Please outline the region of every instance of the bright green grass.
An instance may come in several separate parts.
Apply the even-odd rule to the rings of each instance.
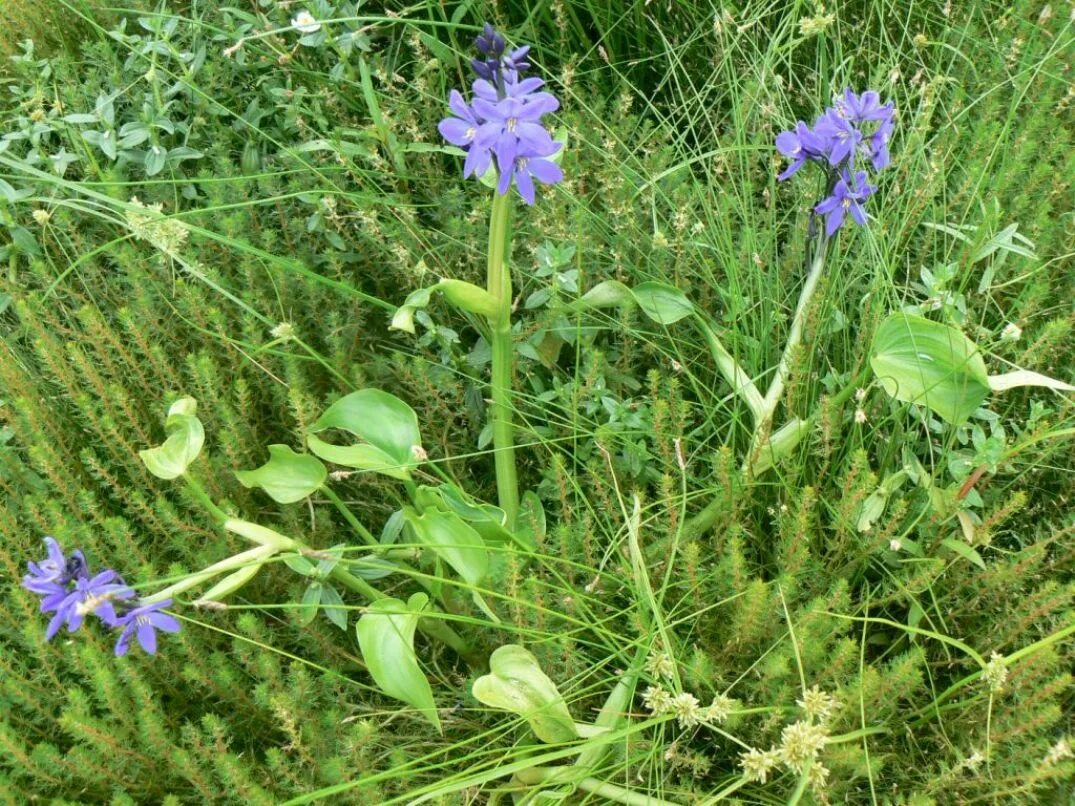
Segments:
[[[1017,391],[989,401],[1020,451],[984,482],[974,547],[985,568],[941,545],[959,526],[932,518],[909,484],[868,534],[855,528],[862,503],[912,450],[940,485],[960,444],[952,430],[935,434],[873,387],[863,403],[865,425],[824,397],[864,369],[876,321],[901,304],[920,300],[919,269],[955,262],[970,334],[997,372],[1008,362],[1070,380],[1075,276],[1072,272],[1072,26],[1059,3],[1044,21],[1038,4],[847,3],[820,36],[799,33],[812,4],[748,3],[728,11],[697,3],[564,3],[420,4],[370,16],[369,87],[356,62],[333,84],[331,53],[293,47],[289,32],[248,40],[239,59],[223,57],[243,19],[212,2],[177,5],[176,50],[207,54],[173,108],[190,132],[170,141],[205,153],[151,179],[111,164],[59,116],[92,110],[98,94],[116,92],[117,119],[126,120],[183,75],[177,60],[136,54],[143,43],[104,37],[44,65],[16,67],[0,111],[3,132],[22,128],[38,108],[58,122],[41,156],[64,149],[83,158],[63,179],[25,163],[23,142],[0,154],[0,178],[34,195],[0,207],[0,222],[25,227],[40,251],[10,259],[2,318],[0,562],[11,585],[0,593],[0,802],[201,802],[478,803],[510,780],[510,766],[543,751],[557,765],[570,750],[536,748],[520,721],[483,708],[468,695],[475,671],[432,644],[418,646],[442,710],[443,736],[371,687],[352,638],[324,622],[305,630],[294,617],[301,586],[285,568],[267,569],[226,612],[179,611],[190,620],[155,660],[114,661],[107,638],[89,631],[42,646],[44,621],[16,581],[47,533],[144,584],[194,570],[237,549],[183,493],[146,475],[135,452],[160,440],[163,410],[179,393],[196,396],[211,439],[197,472],[225,507],[325,547],[347,537],[331,506],[277,508],[230,475],[263,462],[268,442],[293,444],[328,401],[365,384],[390,389],[418,409],[426,446],[448,474],[486,501],[495,498],[491,456],[477,448],[487,379],[471,356],[476,333],[444,306],[432,310],[461,340],[420,342],[387,332],[388,314],[410,291],[441,275],[481,281],[486,192],[459,179],[459,160],[419,148],[394,156],[377,138],[433,145],[448,89],[462,84],[470,37],[487,14],[517,41],[533,42],[569,135],[566,182],[517,215],[515,287],[521,301],[537,288],[534,251],[544,241],[573,244],[582,289],[604,280],[673,282],[722,324],[724,342],[760,384],[776,364],[804,274],[802,230],[818,189],[810,176],[778,186],[772,137],[799,117],[812,118],[843,85],[882,87],[901,110],[892,166],[870,204],[871,227],[841,234],[807,327],[813,347],[798,356],[781,416],[822,410],[819,425],[791,459],[754,481],[738,473],[751,424],[689,327],[660,328],[632,314],[572,318],[582,337],[552,364],[521,358],[516,379],[523,485],[542,492],[551,528],[536,558],[510,558],[486,592],[504,623],[462,607],[453,624],[484,650],[519,641],[536,653],[581,722],[590,720],[639,648],[675,658],[679,685],[703,701],[726,692],[739,712],[716,730],[649,723],[641,700],[595,776],[650,802],[706,803],[725,790],[746,803],[811,802],[790,772],[740,787],[739,752],[774,745],[814,684],[840,699],[830,733],[851,738],[823,750],[831,801],[854,803],[1064,803],[1071,795],[1072,761],[1045,762],[1052,746],[1072,733],[1072,470],[1070,398]],[[188,224],[182,261],[169,261],[130,234],[123,215],[135,194]],[[1035,243],[1038,260],[1009,255],[983,292],[975,251],[1011,223]],[[337,488],[375,533],[397,503],[391,485],[359,478]],[[1013,656],[1005,691],[991,695],[973,657]],[[716,496],[723,504],[718,524],[696,540],[684,537],[683,523]],[[521,341],[550,326],[558,314],[520,309]],[[254,18],[260,28],[284,28],[297,6]],[[644,572],[629,556],[635,495]],[[977,226],[966,245],[926,224]],[[267,346],[278,322],[292,323],[299,340]],[[920,542],[922,558],[889,551],[894,538]],[[1024,329],[1020,342],[999,339],[1009,321]],[[581,789],[568,802],[608,802]],[[151,38],[131,17],[127,32]],[[53,212],[42,228],[30,211]]]

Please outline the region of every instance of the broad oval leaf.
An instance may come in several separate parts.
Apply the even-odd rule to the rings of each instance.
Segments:
[[[690,315],[695,311],[693,305],[683,292],[671,285],[657,282],[645,282],[635,287],[632,292],[635,300],[643,312],[652,320],[660,324],[668,325],[677,322]]]
[[[167,437],[164,443],[157,447],[140,451],[139,455],[149,472],[161,479],[172,480],[183,474],[200,453],[204,443],[204,430],[202,424],[196,415],[196,401],[190,397],[184,397],[173,403],[169,410],[165,425]]]
[[[882,386],[889,395],[902,402],[924,405],[952,424],[962,424],[981,405],[990,392],[989,378],[982,356],[976,345],[956,328],[911,314],[895,313],[882,322],[874,337],[871,365]]]
[[[267,447],[271,456],[267,463],[254,470],[235,472],[237,479],[247,488],[262,488],[275,502],[287,504],[302,500],[321,488],[327,478],[327,469],[316,457],[295,452],[289,446],[282,444],[274,444]]]
[[[413,409],[397,397],[372,387],[352,393],[335,402],[318,420],[310,430],[315,433],[335,428],[347,431],[365,442],[350,446],[337,446],[312,436],[308,438],[308,444],[313,452],[323,459],[347,466],[369,470],[404,479],[410,478],[409,470],[424,455],[417,418]]]
[[[429,600],[425,593],[414,593],[407,602],[389,597],[377,600],[358,621],[356,631],[361,652],[371,676],[385,694],[413,706],[440,731],[440,721],[429,683],[419,666],[413,647],[413,639],[420,615]]]
[[[469,584],[478,585],[487,574],[489,566],[489,555],[482,537],[474,528],[453,512],[429,511],[420,516],[408,508],[405,516],[418,541],[429,547]]]
[[[549,743],[567,742],[578,738],[578,733],[571,715],[562,696],[553,682],[545,675],[533,654],[520,645],[508,644],[497,649],[490,657],[490,674],[477,678],[472,687],[473,696],[487,706],[509,711],[525,718],[538,738]]]

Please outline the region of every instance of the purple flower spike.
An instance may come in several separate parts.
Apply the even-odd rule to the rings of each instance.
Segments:
[[[776,138],[776,149],[791,161],[777,177],[781,182],[796,174],[809,160],[819,164],[833,183],[830,194],[814,207],[815,212],[826,216],[825,235],[830,238],[841,227],[848,215],[859,225],[865,224],[867,217],[863,203],[877,188],[867,182],[867,174],[863,171],[854,172],[857,158],[868,159],[875,171],[883,170],[891,161],[888,144],[895,127],[895,107],[891,101],[882,104],[879,92],[868,90],[859,95],[847,87],[835,104],[818,117],[812,128],[799,120],[794,130],[781,132]],[[814,238],[813,219],[809,236]]]
[[[559,166],[546,158],[558,152],[562,146],[554,141],[542,121],[543,116],[559,109],[559,102],[551,93],[540,91],[545,82],[536,77],[522,78],[521,74],[530,68],[529,46],[519,47],[505,54],[507,41],[487,23],[474,43],[483,57],[471,61],[478,78],[472,83],[473,101],[468,105],[459,91],[451,90],[449,105],[455,116],[443,119],[438,126],[440,133],[449,143],[465,149],[464,178],[474,175],[481,177],[495,164],[498,175],[497,193],[505,195],[514,183],[527,204],[535,202],[534,179],[546,185],[561,181],[564,176]]]
[[[832,194],[815,207],[815,213],[826,215],[826,236],[831,237],[843,224],[848,213],[858,225],[865,225],[867,217],[861,203],[877,189],[866,181],[867,177],[865,172],[858,172],[853,179],[846,173],[836,184]]]
[[[146,653],[155,655],[157,648],[156,630],[175,634],[181,630],[179,622],[172,616],[160,611],[172,604],[171,598],[162,601],[141,605],[128,611],[117,620],[116,625],[123,628],[115,647],[115,653],[117,657],[126,655],[129,651],[132,638],[137,637],[138,642]]]

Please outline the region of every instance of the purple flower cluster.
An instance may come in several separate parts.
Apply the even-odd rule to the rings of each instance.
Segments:
[[[23,579],[23,587],[41,597],[41,613],[54,613],[46,631],[46,640],[50,640],[65,624],[68,632],[74,632],[81,626],[86,616],[93,614],[108,626],[122,630],[114,650],[117,657],[128,653],[131,639],[135,637],[148,654],[156,653],[156,629],[175,634],[181,627],[175,618],[161,611],[172,603],[171,599],[150,603],[139,603],[135,593],[114,570],[107,569],[92,576],[82,550],[77,550],[67,557],[55,539],[46,536],[47,556],[42,562],[28,562],[29,573]]]
[[[454,115],[441,121],[437,127],[446,141],[467,150],[463,176],[482,176],[494,162],[499,176],[497,193],[505,195],[513,183],[528,205],[535,201],[535,179],[544,184],[552,184],[562,180],[563,174],[559,166],[550,159],[563,145],[555,141],[541,122],[543,116],[558,109],[559,101],[548,92],[538,91],[545,83],[537,77],[522,78],[522,73],[531,67],[528,57],[529,45],[507,52],[505,39],[488,22],[474,42],[482,57],[472,60],[472,66],[478,78],[472,84],[473,100],[469,105],[457,90],[450,91],[449,105]]]
[[[857,169],[863,160],[868,160],[876,172],[884,169],[890,162],[888,143],[895,125],[895,109],[892,101],[881,105],[879,92],[868,90],[860,95],[847,88],[835,104],[819,116],[811,128],[800,120],[793,130],[782,132],[776,138],[777,150],[792,161],[777,179],[783,181],[795,174],[808,160],[825,167],[833,181],[831,193],[813,209],[826,217],[826,235],[831,237],[843,224],[848,215],[861,226],[867,221],[863,202],[876,191],[876,186],[868,183],[866,171]]]

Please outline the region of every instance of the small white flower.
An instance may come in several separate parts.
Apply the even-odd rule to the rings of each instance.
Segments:
[[[49,222],[51,215],[49,212],[43,209],[35,209],[31,214],[34,220],[39,226],[43,226]]]
[[[1022,329],[1014,323],[1008,323],[1001,332],[1000,340],[1007,342],[1015,342],[1019,340],[1022,334]]]
[[[314,33],[321,29],[321,25],[309,11],[303,10],[298,13],[291,21],[291,27],[303,33]]]
[[[856,391],[854,396],[856,401],[861,402],[866,398],[867,394],[867,389],[859,387]]]
[[[867,416],[864,410],[860,409],[856,409],[854,415],[854,419],[857,424],[862,425],[867,422]]]
[[[902,542],[898,539],[892,539],[889,543],[889,547],[891,551],[897,552],[902,549]]]
[[[997,693],[1002,691],[1008,679],[1009,672],[1006,666],[1004,657],[995,651],[993,651],[982,673],[982,678],[987,684],[991,692]]]
[[[295,334],[293,325],[287,322],[281,322],[271,329],[270,335],[276,339],[287,341],[294,338]]]
[[[1061,738],[1050,750],[1043,762],[1047,766],[1052,766],[1066,759],[1075,758],[1075,752],[1072,748],[1070,742],[1065,738]]]

